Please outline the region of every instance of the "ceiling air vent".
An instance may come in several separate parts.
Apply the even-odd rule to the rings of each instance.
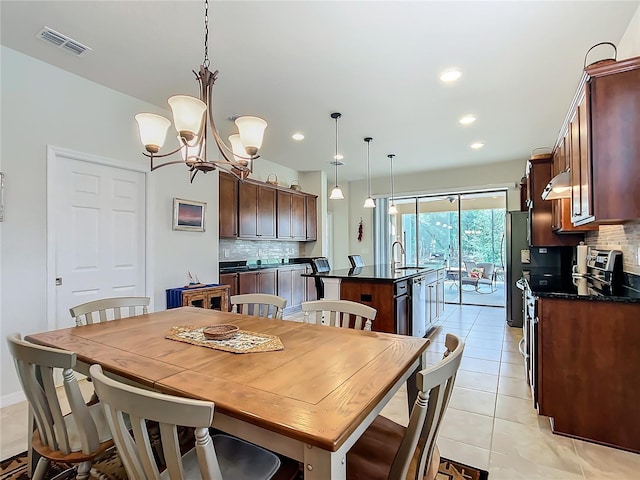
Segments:
[[[77,56],[82,56],[92,50],[91,48],[80,43],[50,28],[45,26],[41,31],[36,34],[36,38],[38,38],[52,44]]]

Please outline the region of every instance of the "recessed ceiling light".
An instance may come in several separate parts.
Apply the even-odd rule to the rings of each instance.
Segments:
[[[341,154],[336,154],[338,155],[334,155],[334,160],[339,161],[343,159],[345,157]]]
[[[459,123],[464,124],[462,125],[467,125],[471,124],[476,121],[476,117],[474,115],[468,114],[470,115],[466,115],[461,118],[460,117]]]
[[[461,77],[461,72],[455,69],[451,69],[444,72],[440,75],[440,80],[443,82],[448,83],[453,82],[457,80]]]
[[[477,142],[473,143],[469,146],[473,149],[477,149],[475,150],[482,148],[484,145],[485,144],[480,142]]]
[[[297,140],[295,141],[300,141],[304,139],[306,137],[301,133],[297,132],[292,135],[292,139]]]

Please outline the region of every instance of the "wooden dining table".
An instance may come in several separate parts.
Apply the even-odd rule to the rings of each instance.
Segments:
[[[128,382],[169,394],[215,402],[214,427],[304,463],[305,480],[337,480],[346,478],[346,454],[404,382],[413,387],[415,371],[424,365],[428,339],[263,318],[191,307],[184,307],[119,320],[28,335],[28,341],[76,352],[79,365],[100,364],[105,371]],[[277,336],[285,347],[278,351],[237,354],[164,338],[174,326],[206,326],[228,323],[236,325],[242,330]]]

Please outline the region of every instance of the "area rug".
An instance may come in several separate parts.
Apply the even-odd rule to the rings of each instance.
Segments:
[[[95,461],[90,475],[92,480],[129,480],[115,449],[108,451],[99,461]],[[442,458],[436,480],[487,480],[489,472]],[[27,456],[24,452],[0,463],[0,480],[29,480],[27,473]],[[49,480],[58,475],[60,480],[74,479],[75,470],[69,466],[58,464],[52,464],[45,478]],[[59,475],[67,470],[67,474]]]

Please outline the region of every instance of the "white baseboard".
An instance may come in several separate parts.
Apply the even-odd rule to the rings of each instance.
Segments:
[[[2,408],[22,402],[26,400],[24,393],[21,390],[16,392],[0,397],[0,408]]]

